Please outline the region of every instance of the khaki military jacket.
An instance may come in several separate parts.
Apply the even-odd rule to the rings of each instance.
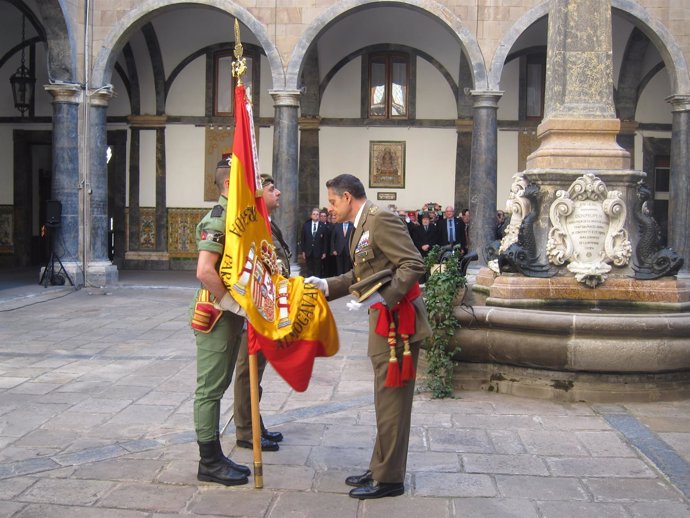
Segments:
[[[329,299],[336,299],[348,294],[351,286],[382,270],[389,269],[393,272],[392,280],[378,290],[389,308],[393,308],[425,273],[425,267],[420,254],[413,242],[405,225],[396,214],[379,208],[370,201],[366,201],[358,226],[355,228],[350,246],[350,252],[353,264],[352,270],[339,276],[328,278]],[[421,296],[412,302],[416,310],[416,333],[411,338],[410,342],[418,342],[430,336],[431,332],[424,303]],[[376,322],[379,310],[371,309],[370,321],[369,355],[388,351],[388,345],[385,337],[372,336],[374,332],[371,324]]]

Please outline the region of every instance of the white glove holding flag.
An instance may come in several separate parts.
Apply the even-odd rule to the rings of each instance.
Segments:
[[[220,301],[215,301],[214,304],[215,307],[224,311],[228,311],[236,314],[240,316],[246,317],[246,313],[243,309],[238,303],[231,295],[230,293],[226,293]]]
[[[326,280],[315,276],[311,276],[304,279],[305,284],[312,284],[317,288],[324,293],[324,295],[328,296],[328,285]]]

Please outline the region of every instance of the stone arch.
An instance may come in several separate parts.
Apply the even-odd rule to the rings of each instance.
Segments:
[[[621,62],[618,84],[618,88],[614,88],[614,95],[617,117],[623,120],[634,120],[640,93],[642,89],[660,69],[658,65],[652,68],[653,75],[643,75],[644,57],[651,43],[650,39],[636,26],[632,31],[626,44]],[[665,65],[659,63],[662,67]]]
[[[629,0],[612,0],[612,8],[614,12],[624,17],[641,30],[653,43],[662,57],[668,71],[672,90],[675,95],[690,95],[690,79],[688,75],[688,66],[682,52],[667,29],[636,2]],[[489,89],[498,89],[505,59],[517,39],[526,29],[540,18],[548,15],[549,2],[545,2],[530,10],[517,20],[500,41],[491,64],[489,75]]]
[[[470,64],[474,89],[483,90],[487,87],[485,62],[476,38],[449,9],[433,1],[425,0],[345,0],[336,3],[319,15],[303,33],[295,48],[288,64],[285,81],[286,89],[298,89],[300,72],[311,47],[322,32],[339,18],[348,14],[353,10],[371,6],[385,6],[408,7],[432,16],[445,24],[462,45],[462,49]]]
[[[281,88],[284,84],[284,74],[282,62],[277,49],[266,31],[265,26],[243,7],[224,0],[171,0],[162,5],[159,0],[145,0],[129,11],[111,30],[102,43],[102,48],[97,57],[93,67],[92,84],[94,88],[105,86],[110,80],[115,60],[128,38],[135,30],[154,17],[157,11],[176,5],[187,4],[196,4],[203,6],[212,7],[235,17],[245,25],[258,40],[266,55],[270,66],[272,79],[274,88]]]
[[[65,0],[47,0],[36,3],[36,9],[40,17],[40,21],[24,3],[12,1],[13,5],[23,13],[34,27],[40,38],[46,41],[48,75],[50,82],[75,82],[77,78],[76,55],[76,42],[72,19],[65,15],[68,9],[64,6]]]
[[[636,2],[629,0],[612,0],[612,8],[638,28],[652,41],[662,58],[668,71],[672,94],[677,95],[690,95],[690,78],[688,74],[688,66],[683,53],[666,27],[648,13],[646,9],[641,6]]]
[[[531,9],[518,19],[503,36],[499,42],[494,55],[489,72],[488,82],[490,90],[499,90],[500,81],[506,59],[517,39],[534,23],[541,18],[548,15],[549,6],[550,2],[547,1]]]

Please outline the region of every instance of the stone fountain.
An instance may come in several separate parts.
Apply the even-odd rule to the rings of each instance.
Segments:
[[[676,276],[684,261],[676,252],[660,244],[643,172],[630,169],[630,154],[615,142],[621,123],[615,116],[611,71],[611,8],[608,2],[556,0],[549,15],[545,118],[538,128],[539,148],[528,157],[526,170],[514,176],[507,207],[512,219],[501,242],[490,248],[497,253],[478,274],[470,298],[454,312],[462,325],[454,339],[460,349],[454,356],[462,363],[456,370],[456,386],[562,400],[615,401],[671,399],[690,396],[690,292],[687,283]]]

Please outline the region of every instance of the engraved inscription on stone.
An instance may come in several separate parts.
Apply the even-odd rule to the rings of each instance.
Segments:
[[[579,260],[583,262],[601,261],[603,258],[605,246],[605,241],[609,226],[608,218],[604,212],[602,204],[599,202],[591,200],[587,200],[576,203],[572,214],[568,217],[567,222],[573,242],[574,247]]]
[[[627,233],[623,226],[626,214],[626,206],[619,191],[609,191],[603,181],[592,174],[588,173],[576,179],[567,191],[559,190],[550,208],[549,215],[552,226],[547,243],[547,255],[551,263],[555,265],[567,264],[568,270],[575,273],[576,279],[590,287],[595,287],[605,281],[613,263],[617,266],[628,264],[632,249]]]

